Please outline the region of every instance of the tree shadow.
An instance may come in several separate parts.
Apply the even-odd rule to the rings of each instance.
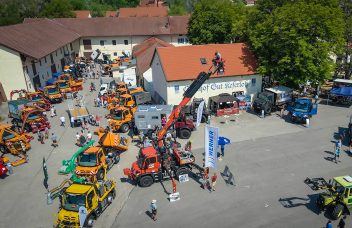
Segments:
[[[297,197],[278,198],[280,199],[278,200],[281,205],[286,208],[293,208],[303,206],[307,208],[309,210],[318,215],[320,214],[320,210],[319,209],[316,205],[316,201],[319,194],[310,194],[312,195],[308,195],[307,198]]]

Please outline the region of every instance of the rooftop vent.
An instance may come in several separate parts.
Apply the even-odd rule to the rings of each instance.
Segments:
[[[200,58],[200,61],[202,65],[206,65],[207,63],[207,62],[206,58]]]

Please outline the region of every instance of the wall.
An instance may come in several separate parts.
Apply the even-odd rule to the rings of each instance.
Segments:
[[[0,45],[0,80],[3,86],[5,93],[7,99],[9,100],[10,96],[9,96],[11,91],[17,89],[27,89],[23,71],[22,68],[22,63],[20,55],[18,52],[12,50]]]
[[[79,52],[79,41],[78,39],[72,43],[72,50],[70,44],[67,44],[64,46],[51,53],[53,57],[53,63],[52,65],[50,54],[38,60],[32,59],[34,58],[27,57],[24,63],[25,73],[30,79],[33,85],[28,89],[34,90],[33,86],[38,83],[35,83],[34,78],[39,75],[39,82],[39,86],[44,86],[46,81],[52,77],[52,67],[54,64],[57,72],[61,72],[63,67],[61,61],[64,58],[65,63],[67,63],[71,60],[74,60],[74,54]],[[34,75],[32,64],[35,63],[36,73],[38,73]]]
[[[175,46],[180,46],[191,45],[186,35],[160,35],[156,37],[167,42]]]
[[[156,103],[166,103],[168,94],[167,93],[167,84],[162,67],[160,63],[160,60],[158,54],[156,53],[153,60],[151,65],[152,71],[152,77],[153,87],[155,92],[152,94],[153,98]]]
[[[253,97],[256,93],[261,91],[262,83],[262,77],[259,75],[251,75],[247,76],[243,76],[223,77],[213,77],[206,81],[203,85],[194,96],[196,98],[204,98],[208,103],[208,97],[215,96],[221,93],[227,93],[231,94],[234,92],[238,92],[243,91],[245,95],[250,95]],[[167,104],[176,105],[182,100],[182,96],[187,87],[193,82],[188,80],[189,81],[183,81],[167,82]]]
[[[152,68],[150,68],[145,72],[143,73],[142,77],[144,81],[143,80],[144,86],[144,90],[150,92],[152,94],[154,94],[153,79],[152,72]]]

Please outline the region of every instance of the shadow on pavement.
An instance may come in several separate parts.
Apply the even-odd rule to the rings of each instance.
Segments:
[[[302,206],[304,206],[311,211],[316,214],[319,215],[319,210],[317,207],[315,202],[316,202],[318,195],[319,194],[312,194],[305,198],[299,197],[295,197],[281,198],[278,200],[281,205],[286,208],[292,208]]]
[[[120,178],[121,183],[128,183],[132,185],[136,185],[136,183],[129,178],[121,177],[123,178]]]

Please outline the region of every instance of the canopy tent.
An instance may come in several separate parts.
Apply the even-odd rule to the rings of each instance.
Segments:
[[[338,88],[332,88],[330,92],[331,95],[340,96],[344,96],[351,97],[352,95],[352,87],[340,87]]]

